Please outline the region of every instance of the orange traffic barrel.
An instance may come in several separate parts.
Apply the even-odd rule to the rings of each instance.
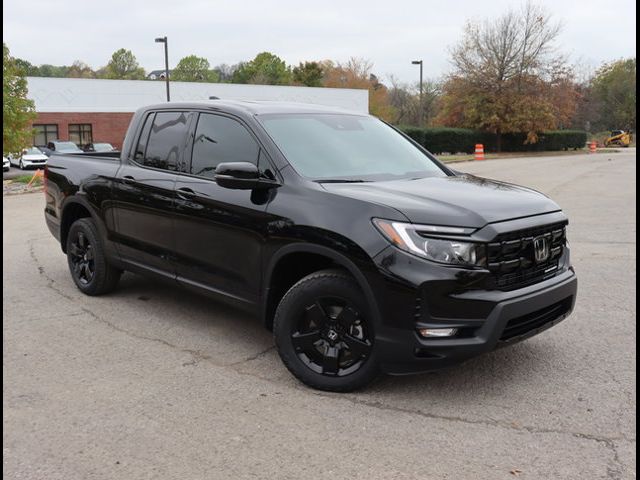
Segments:
[[[484,149],[483,144],[476,144],[475,147],[475,160],[484,160]]]
[[[591,153],[595,153],[596,151],[596,145],[597,145],[595,141],[589,143],[589,152]]]

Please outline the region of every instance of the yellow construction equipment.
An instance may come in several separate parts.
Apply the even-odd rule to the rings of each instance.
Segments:
[[[613,130],[610,136],[604,142],[605,147],[612,146],[616,146],[629,147],[631,140],[631,132],[626,132],[622,130]]]

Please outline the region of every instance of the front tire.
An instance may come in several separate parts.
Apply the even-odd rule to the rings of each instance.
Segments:
[[[338,270],[324,270],[306,276],[294,285],[283,297],[276,311],[274,322],[274,335],[278,352],[284,364],[295,377],[310,387],[324,391],[347,392],[362,388],[374,380],[379,373],[372,318],[369,306],[363,293],[353,278]]]
[[[67,236],[66,249],[69,269],[73,280],[79,290],[88,295],[100,295],[110,292],[116,287],[122,272],[109,264],[104,251],[104,246],[96,226],[91,218],[81,218],[73,223]]]

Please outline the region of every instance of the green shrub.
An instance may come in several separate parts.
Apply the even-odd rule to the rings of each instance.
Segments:
[[[441,127],[443,128],[423,128],[407,126],[401,126],[399,129],[433,153],[437,154],[446,152],[451,153],[456,153],[460,152],[471,153],[474,151],[474,146],[478,135],[475,131],[468,129]]]
[[[469,129],[455,128],[446,128],[429,128],[425,129],[424,147],[434,153],[459,153],[457,152],[471,153],[474,151],[477,135],[475,131]]]
[[[403,132],[414,140],[421,145],[424,145],[425,129],[420,127],[410,126],[398,126],[397,128]]]
[[[580,149],[584,148],[587,140],[587,132],[578,130],[556,130],[543,132],[540,135],[539,143],[544,145],[544,150],[557,150]]]
[[[476,143],[483,144],[485,152],[493,152],[497,150],[497,135],[493,133],[461,128],[423,128],[407,126],[401,126],[401,130],[434,154],[446,153],[474,153]],[[547,151],[552,151],[584,148],[587,138],[587,132],[574,130],[557,130],[541,132],[538,136],[538,141],[534,143],[527,143],[527,133],[504,133],[501,138],[501,150],[506,152]]]

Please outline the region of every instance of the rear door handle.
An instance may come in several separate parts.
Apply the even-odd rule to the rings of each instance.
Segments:
[[[185,187],[183,187],[176,190],[177,196],[180,198],[188,200],[192,199],[196,196],[196,192],[194,192],[191,188]]]
[[[133,176],[127,175],[125,176],[123,176],[122,179],[123,183],[127,184],[131,184],[135,183],[135,179]]]

